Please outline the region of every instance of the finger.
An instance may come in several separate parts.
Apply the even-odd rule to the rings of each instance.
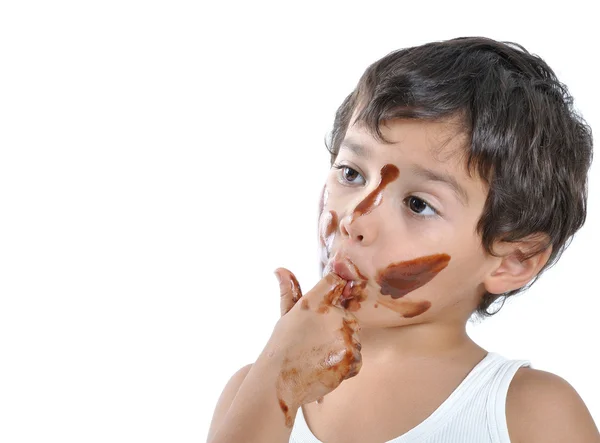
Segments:
[[[362,347],[359,334],[358,333],[355,329],[350,336],[350,340],[352,344],[359,352],[361,351]]]
[[[349,372],[345,379],[350,378],[358,374],[362,366],[362,358],[361,349],[362,347],[359,342],[357,343],[353,341],[354,348],[353,346],[352,350],[351,357],[350,361]]]
[[[307,293],[303,296],[306,300],[311,301],[310,306],[322,305],[325,306],[336,306],[346,284],[346,280],[333,273],[328,273]]]
[[[362,329],[358,320],[356,316],[351,313],[351,312],[344,310],[343,324],[347,334],[349,335],[354,343],[360,343],[360,337],[359,333]]]
[[[357,354],[354,362],[350,365],[349,370],[344,379],[348,379],[353,377],[357,375],[362,367],[362,357],[359,351]]]
[[[279,268],[274,271],[279,281],[280,289],[280,311],[282,316],[291,310],[296,303],[302,296],[301,288],[294,274],[290,271],[284,268]]]
[[[359,332],[361,329],[357,319],[351,315],[346,315],[343,320],[343,330],[347,338],[354,347],[360,352],[362,348],[360,340]]]
[[[344,315],[344,323],[353,330],[353,334],[358,334],[361,330],[362,329],[356,317],[352,315]],[[346,314],[349,314],[347,313],[349,312],[345,311]]]

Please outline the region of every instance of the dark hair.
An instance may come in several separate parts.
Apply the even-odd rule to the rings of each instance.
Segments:
[[[477,228],[487,252],[494,255],[492,248],[495,240],[514,242],[533,234],[545,233],[549,241],[524,254],[521,259],[529,258],[552,246],[552,251],[547,263],[537,276],[525,287],[501,294],[484,293],[476,312],[481,317],[494,315],[488,308],[497,300],[503,304],[507,298],[520,292],[535,282],[541,273],[556,262],[586,218],[587,175],[592,159],[592,130],[573,108],[573,98],[544,61],[518,44],[479,37],[465,37],[394,51],[368,67],[355,89],[343,102],[337,111],[332,131],[327,146],[334,161],[353,115],[380,141],[386,142],[379,126],[388,119],[408,119],[443,120],[458,116],[461,122],[461,130],[468,136],[466,158],[468,171],[477,173],[487,184],[489,191]]]

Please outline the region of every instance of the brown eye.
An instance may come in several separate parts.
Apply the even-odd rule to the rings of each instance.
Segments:
[[[433,216],[439,215],[438,211],[434,208],[428,203],[422,199],[414,196],[409,196],[405,201],[405,202],[413,213],[417,214],[421,217],[427,218]]]
[[[414,197],[409,197],[408,203],[411,210],[416,213],[420,213],[425,210],[428,205],[422,200],[418,198],[413,196]]]
[[[336,173],[339,182],[343,184],[345,183],[348,184],[350,183],[355,184],[364,184],[365,180],[361,174],[361,173],[350,167],[345,165],[337,164],[333,164],[332,168],[336,169],[341,172]]]
[[[353,169],[348,167],[344,167],[342,171],[345,180],[351,182],[353,182],[360,174],[356,171]]]

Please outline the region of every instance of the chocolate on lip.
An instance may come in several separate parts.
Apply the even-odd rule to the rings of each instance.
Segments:
[[[349,282],[354,281],[359,279],[358,274],[352,267],[356,267],[347,262],[341,261],[334,261],[331,265],[331,270],[336,274],[345,280]]]
[[[323,266],[322,273],[323,276],[329,273],[334,273],[346,281],[342,293],[337,300],[336,306],[340,305],[343,308],[354,312],[360,310],[362,301],[363,303],[367,298],[366,288],[369,278],[362,274],[352,260],[339,251],[335,255],[326,262],[322,262]]]

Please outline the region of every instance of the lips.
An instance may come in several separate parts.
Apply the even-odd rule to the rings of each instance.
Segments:
[[[341,261],[333,261],[331,265],[331,270],[336,274],[345,280],[350,281],[358,280],[359,279],[358,275],[353,264],[352,268],[348,263]]]
[[[354,294],[354,288],[364,288],[366,281],[365,277],[361,275],[356,266],[351,260],[334,257],[334,259],[328,263],[327,269],[347,281],[347,282],[340,297],[340,301],[345,308],[349,300],[353,298],[356,294]]]

